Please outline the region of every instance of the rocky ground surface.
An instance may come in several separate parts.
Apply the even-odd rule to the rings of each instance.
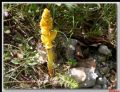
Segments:
[[[61,38],[60,43],[61,41],[61,51],[57,51],[58,55],[57,59],[56,64],[60,65],[65,63],[65,60],[74,59],[76,63],[74,64],[76,65],[67,66],[69,67],[65,70],[67,74],[73,78],[80,84],[80,88],[86,88],[103,89],[107,89],[116,88],[117,86],[117,69],[116,54],[115,54],[116,52],[114,48],[107,48],[109,47],[105,45],[101,43],[102,44],[92,44],[91,46],[87,46],[84,44],[74,39],[69,39],[69,40],[68,44],[66,39]],[[57,79],[53,78],[52,83],[55,86],[60,84],[60,83]],[[41,54],[41,56],[39,61],[43,61],[46,60],[41,58],[44,58]],[[41,53],[45,54],[45,52],[40,50]],[[60,67],[60,71],[64,68]],[[47,63],[47,60],[46,61]]]

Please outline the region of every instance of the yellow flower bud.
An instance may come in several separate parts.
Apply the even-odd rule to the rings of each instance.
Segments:
[[[46,44],[47,42],[52,42],[54,40],[57,34],[57,32],[56,31],[52,31],[50,33],[49,32],[47,32],[42,35],[41,35],[41,40],[42,40],[43,44]],[[46,35],[46,33],[48,34]],[[45,31],[44,31],[45,32]],[[48,33],[49,33],[49,34]]]
[[[42,28],[47,27],[47,30],[52,30],[53,26],[53,20],[51,16],[50,12],[47,8],[45,9],[44,10],[42,16],[42,18],[40,22],[40,27]]]
[[[49,49],[53,47],[51,39],[50,40],[49,36],[41,35],[41,40],[45,46],[46,49]]]
[[[50,31],[49,31],[45,29],[41,29],[41,34],[44,35],[50,35]]]
[[[47,44],[45,46],[46,49],[50,49],[54,46],[53,45],[51,42],[47,42]]]
[[[50,37],[49,37],[52,42],[55,38],[57,34],[57,31],[51,31],[50,33]]]

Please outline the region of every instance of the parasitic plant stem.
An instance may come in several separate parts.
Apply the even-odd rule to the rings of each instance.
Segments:
[[[52,31],[53,27],[53,20],[51,16],[50,11],[46,8],[45,8],[42,14],[42,17],[40,22],[41,32],[41,40],[47,52],[48,61],[47,64],[48,69],[49,73],[49,74],[51,77],[54,76],[54,66],[55,58],[53,48],[53,42],[57,34],[57,31]]]

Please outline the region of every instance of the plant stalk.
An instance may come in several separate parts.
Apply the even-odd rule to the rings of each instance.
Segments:
[[[52,49],[47,49],[47,53],[48,61],[47,65],[50,77],[53,77],[54,75],[54,65],[55,59],[53,49],[51,48]]]

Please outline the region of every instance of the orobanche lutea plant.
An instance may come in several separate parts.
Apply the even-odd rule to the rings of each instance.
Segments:
[[[46,8],[45,8],[42,14],[42,17],[40,22],[41,34],[41,40],[47,52],[48,61],[47,64],[48,69],[49,73],[49,74],[51,77],[54,76],[54,66],[55,58],[53,48],[53,42],[57,34],[57,31],[52,31],[53,27],[53,20],[51,16],[50,11]]]

